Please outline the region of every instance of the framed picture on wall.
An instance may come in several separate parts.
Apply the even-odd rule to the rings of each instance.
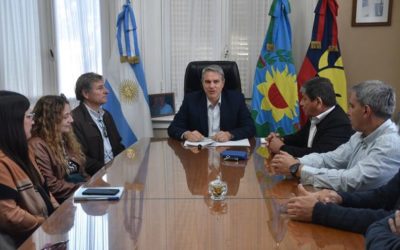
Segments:
[[[174,115],[175,113],[175,106],[174,93],[163,93],[161,94],[150,94],[149,97],[149,103],[150,107],[151,117],[156,117]]]
[[[391,23],[391,17],[393,0],[353,0],[352,13],[352,26],[389,26]]]

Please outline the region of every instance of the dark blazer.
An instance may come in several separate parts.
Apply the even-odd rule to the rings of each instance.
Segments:
[[[392,214],[400,208],[400,170],[387,184],[382,186],[379,188],[367,191],[361,191],[352,193],[346,192],[337,192],[342,198],[341,205],[330,203],[325,204],[321,202],[316,203],[313,210],[312,219],[313,223],[345,230],[364,234],[372,223]]]
[[[244,97],[241,92],[229,90],[224,90],[221,94],[220,121],[220,130],[224,131],[228,131],[234,136],[233,140],[236,140],[253,137],[255,134],[255,127],[249,111],[245,103]],[[170,137],[177,139],[181,139],[181,135],[186,131],[190,130],[191,131],[196,130],[206,137],[208,137],[208,125],[207,104],[206,95],[203,90],[186,94],[181,107],[168,128],[168,133]]]
[[[96,124],[93,120],[84,104],[82,103],[71,112],[74,120],[73,125],[74,132],[82,146],[82,150],[86,156],[86,165],[85,169],[88,174],[92,175],[104,166],[104,152],[103,139],[101,133]],[[103,121],[104,121],[112,148],[114,157],[124,150],[124,147],[121,142],[121,138],[111,115],[108,111],[104,110]]]
[[[367,232],[365,236],[366,244],[366,249],[369,250],[395,249],[400,249],[400,237],[396,234],[392,232],[388,223],[389,218],[394,219],[395,215],[391,213],[391,215],[374,223],[369,227]]]
[[[300,157],[315,152],[320,153],[332,151],[342,144],[348,141],[351,136],[354,132],[352,129],[350,121],[347,115],[339,105],[336,105],[334,109],[319,123],[316,125],[317,131],[313,140],[312,148],[307,147],[309,132],[311,124],[309,119],[304,127],[295,133],[284,137],[284,145],[279,149],[286,152],[295,157]]]

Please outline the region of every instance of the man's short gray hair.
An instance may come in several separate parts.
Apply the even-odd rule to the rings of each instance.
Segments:
[[[360,104],[364,105],[368,105],[372,110],[376,116],[387,119],[391,118],[391,117],[394,112],[396,103],[396,96],[394,91],[392,87],[382,81],[378,80],[368,80],[355,85],[351,89],[355,94],[357,99]]]
[[[219,74],[220,76],[221,74],[221,78],[223,82],[225,80],[224,76],[224,72],[222,68],[218,65],[214,64],[215,65],[209,65],[205,67],[202,69],[202,73],[201,82],[203,83],[205,73],[211,71],[211,72],[215,72]]]

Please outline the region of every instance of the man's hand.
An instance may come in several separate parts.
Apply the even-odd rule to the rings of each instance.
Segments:
[[[342,202],[342,197],[336,192],[332,190],[326,189],[324,189],[315,193],[318,195],[318,200],[323,203],[330,203],[341,204]]]
[[[299,163],[299,160],[295,159],[295,158],[286,152],[282,151],[281,151],[273,157],[270,164],[271,167],[276,174],[280,174],[289,176],[291,175],[289,169],[290,166],[296,163]]]
[[[314,195],[317,193],[313,193],[306,190],[302,184],[298,184],[297,187],[298,187],[297,196],[307,196]]]
[[[196,130],[192,131],[186,131],[184,134],[184,139],[189,140],[187,141],[196,142],[201,141],[205,138],[204,137],[201,133]]]
[[[321,190],[316,192],[310,192],[305,189],[302,184],[298,184],[298,191],[297,196],[313,196],[319,201],[323,203],[330,203],[341,204],[342,202],[342,197],[336,192],[332,190],[326,189]]]
[[[396,210],[394,217],[395,218],[389,218],[388,223],[391,230],[395,235],[400,236],[400,211],[398,210]]]
[[[229,141],[232,137],[231,133],[226,131],[220,131],[215,134],[215,135],[211,137],[214,141],[220,142],[224,142]]]
[[[296,220],[308,222],[311,222],[312,218],[313,209],[318,200],[314,194],[310,194],[312,195],[308,195],[296,197],[290,199],[287,205],[287,212],[290,218]]]
[[[268,142],[267,145],[268,149],[273,153],[275,154],[279,153],[280,149],[284,144],[283,139],[279,136],[280,135],[275,133],[271,133],[267,136],[266,141]]]

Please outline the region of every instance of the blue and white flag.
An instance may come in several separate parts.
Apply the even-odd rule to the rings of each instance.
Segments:
[[[252,114],[256,128],[256,135],[259,137],[265,137],[271,132],[275,132],[281,135],[292,134],[298,130],[299,117],[299,105],[297,91],[296,71],[292,56],[292,49],[291,28],[289,20],[290,4],[288,0],[273,0],[269,13],[271,20],[263,44],[257,64],[253,85]]]
[[[139,52],[136,29],[137,29],[133,10],[128,0],[117,19],[117,32],[116,37],[105,74],[105,87],[109,90],[108,101],[102,106],[111,113],[122,138],[122,143],[127,147],[134,143],[142,137],[153,137],[150,113],[148,102],[148,97],[147,86]]]

